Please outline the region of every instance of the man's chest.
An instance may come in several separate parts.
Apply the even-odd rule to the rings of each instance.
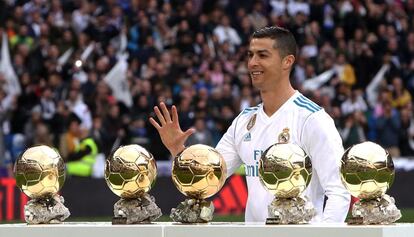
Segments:
[[[263,120],[258,116],[252,115],[250,119],[241,123],[237,135],[236,144],[238,151],[240,157],[246,165],[252,165],[256,166],[258,163],[262,154],[267,148],[276,143],[287,142],[292,142],[300,145],[300,132],[301,128],[298,124],[298,121],[292,116],[283,116],[269,120]]]

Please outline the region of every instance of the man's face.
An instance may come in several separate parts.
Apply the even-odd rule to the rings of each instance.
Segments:
[[[282,60],[280,57],[278,50],[273,47],[275,43],[274,39],[266,38],[253,38],[250,43],[248,54],[248,60],[247,65],[252,82],[253,86],[254,86],[260,90],[263,89],[267,89],[275,83],[281,79],[282,67]]]
[[[72,121],[69,126],[69,129],[72,134],[76,136],[80,136],[80,124],[76,121]]]

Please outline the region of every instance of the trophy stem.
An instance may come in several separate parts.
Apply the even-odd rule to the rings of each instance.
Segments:
[[[155,198],[147,193],[143,193],[139,198],[125,199],[121,198],[119,201],[114,204],[114,216],[111,224],[147,224],[158,219],[162,215],[161,210],[155,203]]]
[[[29,224],[58,224],[62,222],[70,216],[70,212],[64,205],[64,198],[57,194],[53,195],[53,196],[45,198],[39,198],[30,200],[24,207],[25,221]]]
[[[176,222],[187,223],[207,223],[213,219],[214,207],[213,203],[211,201],[207,201],[203,199],[194,199],[190,198],[185,200],[178,205],[177,208],[172,208],[170,216],[171,219]]]
[[[396,221],[401,218],[401,214],[400,210],[396,207],[394,198],[386,194],[378,198],[372,199],[361,199],[355,203],[352,209],[352,217],[346,222],[351,225],[384,224],[390,224]]]
[[[317,214],[312,204],[304,197],[300,197],[288,198],[278,198],[276,197],[268,207],[268,213],[269,217],[266,221],[266,224],[304,224],[309,223],[309,221]]]

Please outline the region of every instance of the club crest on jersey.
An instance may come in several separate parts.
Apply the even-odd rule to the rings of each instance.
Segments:
[[[253,128],[254,124],[255,126],[257,114],[254,114],[250,119],[248,123],[246,129],[247,127],[248,132],[249,131]]]
[[[250,141],[251,141],[251,134],[249,131],[244,137],[243,141],[245,142]]]
[[[290,139],[289,128],[284,128],[282,132],[278,135],[278,142],[281,143],[288,143]]]

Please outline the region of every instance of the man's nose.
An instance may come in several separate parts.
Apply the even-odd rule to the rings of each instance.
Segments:
[[[258,59],[254,54],[248,61],[248,67],[253,67],[257,65],[258,65]]]

